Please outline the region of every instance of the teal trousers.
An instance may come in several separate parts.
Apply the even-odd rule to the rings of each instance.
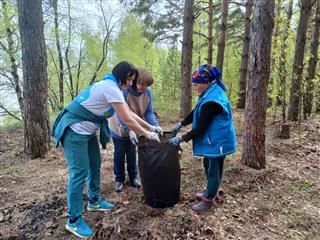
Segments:
[[[84,135],[78,134],[68,127],[62,139],[62,144],[68,167],[68,174],[69,178],[67,190],[68,217],[74,219],[80,217],[83,213],[83,202],[82,195],[86,181],[87,183],[87,193],[89,200],[94,201],[98,199],[100,195],[100,176],[101,160],[98,142],[96,134],[88,135]]]
[[[220,186],[223,173],[223,171],[224,161],[225,157],[212,158],[204,157],[203,162],[207,180],[207,186],[206,190],[204,194],[206,197],[211,199],[214,198],[217,193]]]

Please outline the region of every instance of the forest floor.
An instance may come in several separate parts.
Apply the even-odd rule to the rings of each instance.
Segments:
[[[239,151],[226,159],[222,187],[225,192],[223,201],[209,211],[199,215],[189,209],[196,202],[193,194],[205,187],[204,174],[201,161],[192,157],[192,143],[185,143],[181,146],[183,150],[180,162],[182,171],[181,180],[181,201],[172,208],[154,209],[143,203],[143,191],[126,186],[121,194],[113,191],[114,182],[112,156],[113,147],[110,143],[106,149],[101,152],[103,162],[101,186],[102,196],[115,203],[115,209],[106,213],[89,213],[85,211],[84,218],[94,229],[94,239],[243,239],[320,239],[320,119],[312,118],[299,124],[291,123],[291,139],[275,139],[272,134],[277,126],[268,119],[266,130],[266,154],[267,168],[263,170],[255,170],[240,164],[243,127],[243,112],[236,111],[233,116],[237,131]],[[46,158],[30,160],[22,154],[23,144],[23,131],[18,129],[1,131],[0,149],[0,239],[77,239],[65,230],[66,216],[66,196],[67,170],[61,149],[53,150]],[[174,119],[178,119],[177,114],[165,114],[171,119],[159,119],[165,130],[174,125]],[[84,193],[85,204],[88,201]]]

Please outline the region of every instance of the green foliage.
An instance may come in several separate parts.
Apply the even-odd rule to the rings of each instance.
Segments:
[[[158,95],[160,96],[160,100],[163,101],[168,102],[168,100],[176,103],[179,98],[180,100],[181,77],[180,67],[180,61],[181,57],[180,52],[176,46],[177,45],[173,45],[167,50],[160,50],[159,59],[160,74],[159,78],[161,82],[160,91],[158,91]]]
[[[183,1],[175,1],[176,7],[165,2],[138,0],[123,0],[132,11],[125,13],[121,22],[116,25],[115,30],[110,36],[110,43],[106,49],[107,57],[97,75],[96,80],[98,80],[113,68],[114,64],[126,59],[139,67],[146,67],[153,75],[155,82],[152,87],[156,111],[179,111],[181,87],[181,49],[178,40],[174,41],[170,44],[157,44],[152,41],[162,36],[182,35],[181,28],[177,33],[176,29],[182,27],[182,15],[177,13],[177,7],[183,8]],[[68,25],[71,24],[69,58],[72,77],[79,87],[78,93],[86,87],[93,76],[98,63],[101,59],[104,33],[102,28],[94,28],[92,23],[100,21],[102,26],[102,16],[97,14],[97,19],[91,20],[71,17],[71,22],[66,14],[67,8],[60,5],[59,21],[59,32],[63,55],[68,44],[69,38]],[[227,88],[227,94],[233,107],[237,100],[240,61],[241,60],[243,21],[244,8],[234,4],[230,4],[224,61],[223,80]],[[49,9],[45,14],[45,29],[48,58],[48,69],[50,105],[56,105],[58,101],[58,56],[55,41],[53,19]],[[288,101],[295,46],[296,30],[299,17],[298,5],[295,4],[295,9],[287,43],[286,53],[287,87],[286,97]],[[194,33],[193,40],[193,70],[200,64],[205,63],[207,58],[207,39]],[[205,11],[198,12],[199,9],[207,6],[207,2],[196,3],[197,7],[196,11],[197,15],[194,24],[194,31],[206,35],[208,15]],[[213,37],[213,66],[216,60],[219,31],[220,8],[219,1],[214,0]],[[281,37],[277,37],[272,44],[278,46],[273,51],[273,56],[275,60],[275,67],[271,67],[271,77],[276,83],[279,78],[279,65]],[[69,76],[67,69],[65,56],[64,56],[65,105],[71,100]],[[13,16],[11,23],[14,29],[18,30],[16,2],[9,0],[8,5],[9,16]],[[284,26],[284,21],[287,5],[286,0],[277,19],[281,32]],[[10,67],[9,57],[0,50],[1,64],[3,68]],[[0,38],[5,39],[5,21],[0,21]],[[278,93],[278,87],[274,87],[272,95],[274,101]],[[193,105],[197,99],[197,94],[193,91]],[[16,46],[19,46],[19,34],[16,35]],[[78,64],[80,60],[81,68],[78,73]],[[319,75],[314,82],[318,85]],[[19,51],[15,59],[20,59]],[[107,22],[111,16],[106,15]],[[72,11],[75,5],[70,4]],[[305,61],[309,60],[307,55]],[[172,14],[171,18],[167,13]],[[164,8],[164,12],[159,11]]]
[[[0,173],[2,173],[6,171],[9,167],[7,165],[1,164],[0,165]]]
[[[181,37],[181,31],[180,29],[182,25],[183,15],[182,11],[184,4],[182,0],[176,0],[172,2],[166,1],[160,1],[138,0],[119,0],[124,5],[129,5],[132,12],[134,14],[138,17],[143,27],[143,33],[146,38],[152,42],[156,40],[160,40],[171,41],[175,42],[180,35]]]
[[[4,117],[1,117],[0,126],[0,134],[4,131],[19,129],[22,129],[23,127],[23,121],[19,121],[16,119],[12,117],[8,116]]]
[[[303,180],[301,181],[300,181],[296,184],[299,189],[302,190],[306,190],[308,189],[312,186],[312,182],[311,184],[308,180]]]
[[[137,66],[146,66],[150,59],[148,57],[148,51],[150,51],[151,45],[143,36],[142,29],[137,20],[133,15],[127,15],[121,23],[120,30],[117,36],[112,45],[114,55],[113,64],[115,64],[120,61],[127,60],[131,62]]]
[[[238,174],[240,171],[237,167],[233,166],[231,166],[227,168],[226,171],[226,172]]]

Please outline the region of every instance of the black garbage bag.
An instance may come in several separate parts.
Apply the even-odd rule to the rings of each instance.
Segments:
[[[154,141],[147,140],[144,138],[139,138],[138,151],[138,163],[141,179],[144,196],[146,203],[156,208],[160,208],[171,207],[179,201],[180,197],[180,184],[181,172],[179,160],[179,152],[180,147],[169,144],[167,140],[174,136],[169,132],[165,132],[163,137],[161,137],[161,143]]]

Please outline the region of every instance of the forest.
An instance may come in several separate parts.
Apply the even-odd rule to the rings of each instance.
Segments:
[[[67,216],[67,193],[68,171],[62,148],[54,148],[50,130],[58,114],[87,87],[100,81],[120,61],[128,61],[151,72],[154,79],[152,90],[154,112],[162,128],[167,132],[196,107],[198,96],[191,84],[192,71],[204,63],[215,66],[222,71],[222,78],[231,107],[237,140],[237,151],[225,159],[222,183],[223,195],[214,207],[202,214],[195,214],[190,208],[195,202],[194,193],[206,184],[201,158],[193,155],[192,141],[181,143],[180,163],[181,169],[181,200],[173,207],[161,209],[149,207],[145,202],[142,189],[126,188],[120,194],[114,191],[113,142],[109,142],[106,149],[101,149],[101,194],[115,204],[115,209],[106,213],[83,213],[94,232],[92,239],[320,239],[320,71],[319,66],[320,0],[60,0],[0,0],[0,228],[0,239],[76,239],[64,229]],[[187,127],[182,129],[182,135],[191,129]]]

